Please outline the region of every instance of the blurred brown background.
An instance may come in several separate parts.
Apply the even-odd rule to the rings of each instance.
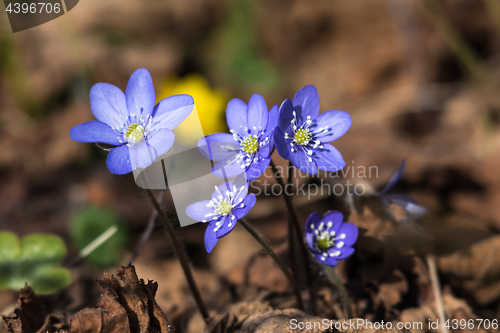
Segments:
[[[146,67],[152,74],[158,97],[192,90],[199,110],[214,94],[224,101],[237,96],[247,102],[252,93],[262,94],[270,107],[292,97],[303,85],[312,84],[318,88],[322,111],[339,108],[352,114],[353,125],[346,135],[334,143],[349,165],[378,167],[380,177],[364,180],[376,189],[385,184],[405,157],[408,169],[397,189],[416,198],[438,220],[465,225],[496,234],[500,227],[500,4],[493,0],[355,0],[233,0],[147,1],[127,0],[82,0],[70,13],[41,26],[13,35],[9,30],[6,14],[1,12],[0,51],[0,230],[11,230],[21,236],[38,231],[58,234],[66,240],[71,254],[76,252],[68,235],[69,222],[76,210],[90,205],[115,210],[130,232],[130,244],[119,263],[125,264],[149,216],[152,207],[131,176],[114,176],[105,168],[106,153],[93,145],[74,142],[67,135],[73,126],[93,119],[88,94],[92,84],[104,81],[125,89],[129,77],[136,68]],[[259,250],[241,229],[220,242],[209,257],[203,250],[203,225],[179,229],[200,275],[204,277],[203,289],[214,308],[233,301],[226,283],[240,285],[235,269]],[[177,318],[194,304],[183,304],[186,290],[175,290],[182,276],[171,249],[167,247],[159,230],[141,253],[136,264],[139,276],[159,281],[159,303],[168,316]],[[500,314],[500,287],[498,279],[498,258],[493,250],[486,265],[487,283],[468,271],[470,264],[454,270],[441,263],[444,284],[467,301],[467,315],[494,318]],[[279,202],[277,198],[265,198],[254,209],[254,224],[273,242],[283,242],[287,231],[285,213],[267,212],[266,201]],[[400,296],[391,305],[382,287],[375,292],[384,309],[370,318],[401,319],[402,310],[422,305],[406,301],[414,290],[387,289]],[[99,291],[92,281],[103,273],[80,266],[75,268],[71,307],[86,304],[86,290]],[[203,111],[206,118],[216,119],[205,129],[224,128],[224,104]],[[0,292],[0,309],[15,301],[15,292]],[[254,282],[260,288],[286,288],[286,282],[271,287],[259,277]],[[299,210],[303,221],[315,208],[308,204]],[[198,81],[186,79],[195,75]]]

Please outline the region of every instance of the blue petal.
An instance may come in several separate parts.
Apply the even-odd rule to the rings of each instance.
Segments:
[[[318,139],[322,142],[330,142],[335,140],[341,137],[348,131],[352,124],[352,120],[351,116],[347,113],[343,111],[334,110],[330,110],[323,113],[318,116],[311,127],[311,130],[317,130],[319,127],[323,128],[327,127],[328,131],[326,133],[318,135]]]
[[[260,153],[264,156],[271,156],[274,151],[274,137],[272,133],[271,135],[269,135],[268,152],[266,153]]]
[[[293,134],[291,126],[291,122],[293,118],[293,115],[294,107],[291,100],[287,99],[281,104],[279,111],[279,115],[278,126],[281,131],[283,134],[288,133],[289,135]]]
[[[292,102],[295,111],[299,111],[304,121],[309,115],[313,119],[318,116],[320,107],[320,102],[318,94],[316,88],[312,85],[307,85],[299,90],[296,94],[292,100]]]
[[[183,94],[178,95],[174,95],[166,98],[162,100],[154,107],[154,111],[153,113],[155,126],[161,128],[166,128],[172,130],[176,128],[179,125],[190,115],[194,108],[194,102],[193,98],[189,95]]]
[[[262,175],[266,170],[269,166],[271,159],[270,155],[269,157],[258,157],[258,161],[256,162],[252,162],[247,169],[245,175],[246,179],[250,181],[256,179]]]
[[[219,239],[226,236],[227,235],[234,229],[237,223],[238,219],[234,215],[230,214],[224,220],[222,226],[218,229],[216,233],[216,237]]]
[[[244,102],[237,98],[233,98],[228,104],[226,110],[226,116],[228,127],[232,130],[236,132],[245,137],[248,136],[248,132],[243,128],[248,128],[247,111],[247,106]]]
[[[310,174],[317,174],[317,166],[313,159],[312,163],[308,160],[308,156],[304,151],[300,150],[296,150],[295,152],[290,152],[289,157],[290,160],[294,166],[302,172],[304,172]]]
[[[218,186],[217,185],[217,190],[215,190],[212,194],[211,198],[214,199],[220,200],[219,197],[222,193],[223,198],[226,198],[225,192],[229,190],[230,191],[232,191],[233,183],[233,181],[227,181]]]
[[[144,168],[152,164],[155,160],[157,156],[156,150],[152,147],[147,144],[146,139],[129,146],[130,159],[133,170],[140,168]]]
[[[322,253],[314,253],[315,256],[319,262],[325,265],[330,266],[336,266],[337,264],[337,259],[336,259],[333,257],[326,256],[324,260],[320,259],[323,257]]]
[[[328,226],[328,222],[332,222],[332,227],[328,228],[328,232],[334,231],[336,234],[342,226],[343,219],[343,215],[341,212],[337,211],[330,211],[332,212],[328,212],[323,216],[322,220],[326,226],[327,224]]]
[[[135,122],[139,119],[141,114],[145,120],[152,114],[155,102],[155,93],[152,79],[148,70],[141,68],[143,69],[137,69],[130,77],[126,90],[126,99],[128,110],[131,116],[132,121]],[[135,113],[135,117],[131,115]]]
[[[186,214],[191,218],[196,221],[201,222],[207,219],[206,215],[214,212],[213,208],[209,207],[207,207],[207,204],[211,201],[209,200],[205,200],[203,201],[197,202],[190,205],[186,208]]]
[[[126,144],[115,148],[110,151],[107,157],[106,163],[109,171],[114,174],[120,175],[129,173],[133,171],[130,160],[129,149]]]
[[[120,89],[113,85],[105,83],[98,83],[91,88],[90,95],[90,101],[92,112],[98,120],[114,128],[120,128],[124,125],[125,121],[129,114],[126,101],[125,94]]]
[[[214,230],[216,226],[216,222],[211,222],[207,227],[204,238],[206,249],[206,250],[209,254],[215,246],[218,240],[216,236],[216,232]]]
[[[320,261],[325,265],[335,267],[333,266],[337,266],[338,262],[337,259],[339,259],[339,257],[327,257],[325,261]]]
[[[248,105],[248,127],[252,134],[256,134],[261,131],[265,131],[268,123],[269,114],[266,102],[262,96],[258,94],[251,95]]]
[[[383,194],[387,192],[398,182],[402,175],[404,171],[406,163],[406,159],[404,159],[401,164],[398,170],[393,176],[389,182],[385,187],[379,194]]]
[[[344,246],[351,246],[356,242],[358,235],[358,229],[355,224],[349,223],[343,223],[341,227],[338,231],[336,235],[336,238],[340,241],[344,242]],[[345,238],[341,239],[339,238],[342,234],[346,234]]]
[[[278,125],[279,117],[280,114],[279,109],[277,105],[274,105],[269,112],[268,119],[268,121],[264,137],[266,137],[272,134],[275,129]]]
[[[336,171],[340,170],[345,167],[346,164],[340,152],[333,146],[327,143],[324,143],[322,148],[315,149],[312,157],[316,162],[319,169],[326,171]]]
[[[160,156],[168,152],[173,145],[175,140],[175,134],[171,130],[167,129],[161,129],[148,135],[147,140],[148,145],[155,149],[157,156]]]
[[[238,219],[240,219],[247,215],[249,211],[253,208],[256,202],[256,198],[255,194],[252,193],[247,195],[244,199],[241,204],[242,208],[237,208],[232,211],[232,214]]]
[[[311,233],[306,233],[306,241],[311,250],[314,251],[313,237]]]
[[[404,222],[414,221],[423,217],[428,214],[428,209],[425,207],[409,202],[408,201],[404,207],[403,205],[403,208],[405,212],[405,216],[399,221]]]
[[[269,141],[267,146],[259,147],[256,153],[256,156],[264,157],[268,157],[271,155],[274,143],[274,140],[272,136],[269,136],[268,139]]]
[[[231,134],[223,133],[214,133],[203,138],[199,140],[198,145],[199,150],[203,155],[211,160],[215,161],[219,161],[230,158],[234,158],[240,151],[240,147]]]
[[[339,249],[337,248],[332,248],[332,249],[328,251],[340,251],[340,255],[333,257],[337,260],[345,259],[346,258],[350,256],[355,252],[354,248],[350,247],[345,247],[345,246]]]
[[[232,186],[237,188],[238,191],[241,190],[239,194],[235,197],[235,200],[245,199],[247,195],[248,191],[249,183],[245,178],[243,175],[239,175],[232,183]]]
[[[243,201],[245,207],[244,209],[245,211],[243,216],[240,216],[237,218],[241,218],[244,216],[248,214],[248,213],[254,206],[256,202],[256,198],[255,194],[251,193],[247,195]]]
[[[305,230],[306,234],[310,234],[314,231],[313,230],[312,226],[318,227],[321,219],[321,217],[318,212],[313,212],[308,218],[305,225]]]
[[[244,162],[242,159],[237,159],[233,156],[221,161],[216,165],[213,168],[211,172],[214,176],[226,179],[234,177],[241,174],[245,172],[246,168],[242,166]]]
[[[381,197],[385,200],[389,200],[403,209],[406,215],[400,219],[400,222],[405,222],[414,221],[423,217],[428,214],[428,209],[415,203],[414,199],[407,196],[395,194],[386,194]],[[390,203],[387,204],[390,205]]]
[[[276,128],[274,134],[274,138],[275,146],[280,156],[285,159],[289,159],[289,153],[290,155],[289,148],[289,144],[286,139],[285,139],[283,134],[279,128]]]
[[[117,133],[108,125],[99,121],[91,121],[89,122],[83,123],[76,126],[71,129],[69,134],[72,139],[79,142],[87,142],[102,143],[119,146],[123,144],[123,142],[120,142],[121,136]]]

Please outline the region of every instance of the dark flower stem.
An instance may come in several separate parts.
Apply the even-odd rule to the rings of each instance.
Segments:
[[[290,214],[288,214],[288,234],[289,246],[290,266],[292,273],[297,278],[297,269],[298,265],[297,263],[298,257],[295,255],[296,251],[296,240],[295,242],[296,237],[300,237],[300,235],[296,236],[293,226],[292,218]],[[293,190],[293,183],[292,185],[293,177],[293,167],[291,162],[289,160],[289,164],[287,170],[288,174],[287,187],[290,183]]]
[[[195,282],[189,262],[180,242],[176,235],[174,228],[173,228],[169,219],[152,193],[151,189],[146,189],[148,196],[157,212],[161,222],[163,226],[166,230],[168,234],[176,252],[182,267],[189,286],[198,307],[206,322],[210,318],[207,310],[201,297],[201,295]]]
[[[333,280],[339,292],[340,292],[344,308],[347,315],[346,319],[350,319],[354,318],[352,310],[349,296],[346,289],[344,285],[336,273],[333,267],[325,265],[323,265],[325,269],[329,274]]]
[[[247,223],[241,219],[239,221],[242,226],[259,242],[264,249],[275,262],[287,278],[292,286],[294,292],[297,299],[297,302],[299,309],[304,310],[303,301],[301,296],[300,289],[296,281],[290,272],[285,265],[281,260],[270,247],[254,229]]]
[[[301,250],[306,268],[305,270],[306,274],[307,283],[310,299],[311,312],[315,315],[316,305],[316,297],[313,282],[311,261],[308,246],[302,236],[302,230],[296,213],[292,203],[291,197],[286,194],[285,190],[285,186],[282,178],[278,176],[278,171],[273,161],[271,160],[270,164],[273,171],[275,177],[278,183],[282,188],[283,197],[285,201],[289,214],[289,221],[294,229],[295,233],[298,237]]]

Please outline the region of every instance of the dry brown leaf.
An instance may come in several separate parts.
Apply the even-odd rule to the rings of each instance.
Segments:
[[[386,330],[364,329],[365,320],[362,325],[357,325],[355,329],[351,329],[349,325],[346,325],[347,329],[336,330],[335,325],[337,323],[341,324],[343,321],[330,320],[325,318],[310,316],[299,310],[294,308],[281,310],[272,309],[268,302],[241,302],[235,304],[229,305],[222,313],[212,316],[205,330],[205,333],[266,333],[270,332],[277,333],[302,332],[314,333],[341,332],[349,333],[364,332],[389,332],[394,333],[407,331],[391,330]],[[196,333],[200,332],[200,326],[190,324],[188,328],[187,332],[192,333]],[[299,323],[304,323],[304,329],[294,326]],[[357,323],[358,317],[352,321]],[[328,321],[328,325],[324,324]]]
[[[485,305],[499,298],[500,296],[500,284],[499,280],[500,276],[500,236],[495,236],[473,245],[469,251],[465,252],[458,252],[446,257],[438,259],[438,265],[441,272],[460,279],[466,289],[473,292],[476,299],[479,303]]]
[[[133,266],[129,265],[118,271],[117,277],[109,274],[99,282],[103,290],[100,301],[96,308],[86,308],[67,318],[61,316],[47,315],[43,301],[35,295],[32,289],[27,286],[22,290],[18,306],[14,314],[3,318],[9,333],[44,333],[64,330],[73,333],[126,333],[135,332],[145,333],[170,332],[170,326],[163,313],[154,299],[157,289],[157,284],[151,281],[145,284],[143,279],[139,280]]]
[[[413,329],[413,333],[424,332],[429,332],[428,325],[428,321],[435,322],[438,318],[436,303],[432,301],[418,308],[408,309],[403,311],[400,317],[401,321],[405,323],[422,323],[422,329]],[[478,319],[479,317],[475,315],[470,307],[464,300],[455,298],[451,293],[446,292],[443,296],[443,304],[446,316],[446,318],[452,320],[456,319],[459,321],[464,318],[467,322],[470,319]],[[476,329],[469,332],[485,332],[484,328],[479,330],[476,326]]]
[[[2,316],[5,324],[9,332],[16,333],[32,333],[37,332],[40,327],[45,326],[44,323],[47,316],[45,305],[41,299],[37,297],[31,287],[26,285],[21,291],[19,296],[18,305],[13,314],[6,316]]]

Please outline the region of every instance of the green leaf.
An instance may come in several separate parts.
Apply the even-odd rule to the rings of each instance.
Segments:
[[[9,289],[17,290],[23,288],[26,283],[32,287],[34,291],[40,294],[52,293],[64,288],[71,283],[71,273],[66,269],[59,267],[63,261],[66,254],[66,247],[63,240],[57,236],[49,234],[34,234],[26,236],[20,240],[15,234],[8,232],[0,232],[0,290]]]
[[[0,263],[8,262],[16,259],[20,257],[21,252],[21,248],[19,239],[15,233],[9,232],[0,232]]]
[[[63,240],[59,236],[48,234],[33,234],[24,237],[21,241],[21,248],[22,252],[21,259],[28,261],[34,261],[42,262],[47,265],[54,265],[52,266],[61,265],[66,255],[66,247]]]
[[[56,292],[70,285],[72,281],[72,277],[70,271],[65,268],[50,268],[48,269],[39,270],[35,277],[34,275],[29,284],[37,294],[48,294]]]
[[[100,268],[107,268],[116,265],[119,261],[121,255],[128,241],[128,235],[120,219],[113,211],[96,207],[88,207],[78,212],[73,218],[71,226],[71,236],[73,240],[73,244],[80,250],[86,246],[108,229],[113,226],[117,227],[118,231],[105,242],[93,251],[85,260]]]

